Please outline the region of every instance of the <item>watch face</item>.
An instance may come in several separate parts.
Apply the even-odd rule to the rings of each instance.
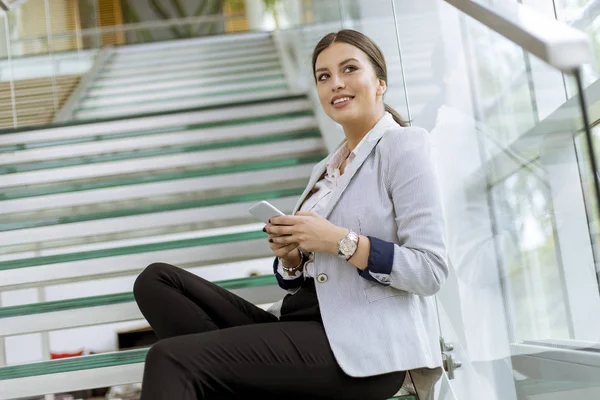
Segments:
[[[353,241],[348,238],[343,238],[340,244],[340,252],[343,254],[348,256],[353,254],[355,252],[356,246],[356,242]]]

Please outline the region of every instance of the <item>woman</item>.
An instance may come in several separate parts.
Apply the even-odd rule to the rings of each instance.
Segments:
[[[422,400],[432,398],[432,386],[440,375],[441,356],[433,296],[447,277],[442,209],[430,155],[428,134],[420,128],[410,128],[383,100],[388,80],[382,51],[368,38],[357,31],[345,30],[325,36],[316,46],[313,56],[313,70],[321,104],[328,116],[343,126],[346,140],[334,153],[317,165],[293,215],[273,218],[264,229],[275,256],[274,269],[279,285],[290,293],[267,312],[195,275],[166,264],[152,264],[138,277],[133,291],[142,312],[160,339],[148,353],[144,375],[142,400],[167,399],[230,399],[259,397],[263,399],[386,399],[397,393],[409,371]]]

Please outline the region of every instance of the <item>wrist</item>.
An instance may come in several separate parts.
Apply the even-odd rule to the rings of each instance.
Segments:
[[[348,229],[340,227],[336,227],[335,231],[333,232],[332,233],[331,239],[330,241],[329,252],[337,256],[339,252],[339,244],[340,240],[348,235],[349,231]]]
[[[297,266],[300,262],[302,258],[302,256],[299,249],[297,247],[295,250],[289,253],[288,254],[288,255],[284,257],[280,257],[284,267],[288,268],[292,268]]]

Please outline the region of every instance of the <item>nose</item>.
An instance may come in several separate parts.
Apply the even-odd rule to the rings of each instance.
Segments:
[[[344,88],[345,86],[344,81],[338,76],[333,76],[332,79],[332,90],[333,92],[338,91]]]

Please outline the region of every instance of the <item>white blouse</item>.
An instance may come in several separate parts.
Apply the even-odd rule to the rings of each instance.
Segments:
[[[327,207],[332,193],[338,186],[341,176],[340,167],[346,159],[345,171],[355,158],[358,150],[365,141],[369,135],[376,131],[381,124],[376,124],[374,128],[366,134],[356,147],[350,153],[347,142],[346,142],[336,151],[328,161],[326,168],[326,173],[323,178],[316,183],[312,191],[312,195],[307,198],[298,211],[313,212],[322,216]],[[293,274],[283,271],[282,260],[279,260],[278,267],[278,272],[285,280],[292,280],[298,278],[301,272],[297,271]],[[303,272],[305,277],[315,277],[314,272],[314,265],[311,254],[310,260],[306,262]],[[390,113],[386,112],[383,118],[393,118]],[[388,129],[384,123],[381,128]]]

